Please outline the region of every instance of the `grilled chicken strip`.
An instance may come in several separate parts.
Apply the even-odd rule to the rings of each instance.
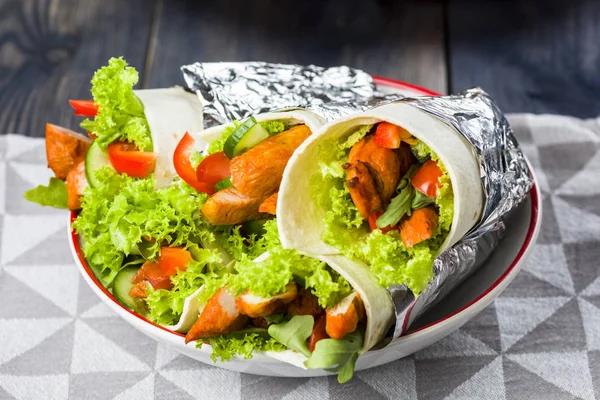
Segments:
[[[316,318],[324,313],[324,309],[318,304],[318,299],[310,290],[303,288],[299,288],[297,295],[292,302],[289,303],[288,309],[288,313],[293,316],[298,315],[311,315]]]
[[[230,167],[232,184],[242,193],[250,197],[263,197],[268,196],[278,191],[281,182],[284,169],[293,153],[311,133],[310,129],[305,125],[300,125],[275,135],[258,144],[243,154],[232,159]]]
[[[374,180],[384,206],[388,203],[395,194],[395,190],[401,177],[406,173],[415,160],[410,150],[410,146],[403,142],[399,149],[388,149],[378,145],[374,141],[374,135],[370,134],[357,143],[351,150],[349,154],[349,164],[353,165],[359,161],[365,164]],[[369,216],[362,215],[365,219]]]
[[[351,197],[361,216],[366,219],[374,213],[383,211],[383,203],[380,195],[377,189],[376,183],[365,163],[359,161],[354,162],[356,163],[343,165],[347,168],[346,184],[349,190]]]
[[[276,192],[276,193],[267,198],[260,206],[258,210],[262,213],[268,213],[274,215],[276,215],[276,208],[278,197],[278,192]]]
[[[363,304],[357,292],[353,292],[332,308],[326,310],[326,332],[332,339],[341,339],[349,333],[353,332],[356,328],[359,321],[363,319],[365,313]]]
[[[46,124],[46,152],[48,163],[48,167],[52,169],[57,179],[65,180],[69,172],[76,166],[85,159],[86,153],[92,141],[83,135],[68,129],[51,124]]]
[[[214,225],[228,225],[239,224],[243,222],[259,219],[265,215],[258,211],[260,206],[266,199],[266,196],[256,198],[248,197],[235,188],[231,187],[226,189],[219,191],[209,198],[201,208],[201,212],[208,222]]]
[[[223,287],[217,291],[213,295],[208,301],[200,316],[186,335],[186,343],[203,338],[215,337],[225,333],[233,332],[242,328],[247,322],[248,318],[240,314],[236,306],[236,298],[228,292],[227,287]]]
[[[252,318],[266,317],[272,314],[283,305],[291,302],[297,296],[297,287],[295,282],[291,282],[286,287],[285,291],[275,296],[269,298],[265,298],[246,292],[236,299],[236,305],[240,313],[248,316]]]

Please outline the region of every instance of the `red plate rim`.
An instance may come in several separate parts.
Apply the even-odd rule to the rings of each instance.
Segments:
[[[534,184],[530,192],[532,208],[530,221],[526,237],[517,255],[510,265],[498,279],[475,299],[459,309],[448,315],[427,325],[415,330],[409,330],[401,336],[404,336],[425,330],[441,323],[464,311],[477,303],[489,293],[495,289],[519,264],[521,260],[534,240],[536,228],[539,217],[539,199],[537,189],[537,184],[534,177]],[[93,272],[84,257],[82,253],[79,241],[75,232],[71,229],[71,239],[76,253],[80,262],[88,276],[103,293],[115,303],[119,307],[131,315],[161,330],[180,337],[185,337],[185,335],[172,331],[145,318],[125,307],[102,285]],[[441,94],[431,90],[409,83],[383,77],[373,76],[374,82],[378,85],[414,92],[418,95],[431,96],[439,96]],[[77,215],[76,211],[70,211],[70,222],[71,226]]]

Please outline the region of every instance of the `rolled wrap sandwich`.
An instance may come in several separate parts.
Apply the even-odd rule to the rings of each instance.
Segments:
[[[138,73],[121,58],[112,58],[108,65],[99,69],[94,75],[91,89],[94,100],[69,100],[77,115],[87,117],[80,125],[88,132],[88,136],[51,124],[46,124],[46,150],[49,168],[54,171],[56,179],[66,181],[67,204],[53,202],[52,190],[40,189],[38,195],[30,194],[27,198],[40,204],[67,208],[74,210],[81,208],[80,199],[86,186],[100,186],[97,172],[105,167],[135,178],[146,178],[152,174],[158,188],[169,186],[176,177],[173,161],[173,151],[186,131],[197,132],[203,129],[202,106],[197,97],[179,87],[145,90],[132,90],[138,79]],[[60,185],[54,183],[55,192]]]
[[[278,239],[276,220],[271,220],[265,224],[266,233],[252,243],[251,250],[238,261],[225,265],[215,253],[203,248],[185,265],[181,265],[173,279],[174,287],[169,290],[158,290],[148,287],[147,305],[149,318],[157,322],[167,322],[172,316],[174,300],[188,293],[181,312],[179,331],[186,334],[186,342],[196,342],[199,347],[206,343],[212,345],[212,359],[225,361],[237,355],[249,358],[256,352],[263,352],[267,355],[303,368],[326,368],[339,373],[340,382],[351,378],[357,358],[382,338],[390,324],[393,308],[388,292],[379,286],[368,270],[340,256],[324,256],[317,259],[304,256],[292,249],[283,249]],[[268,250],[256,258],[256,252]]]
[[[367,266],[382,287],[404,283],[415,295],[424,290],[432,276],[432,268],[435,257],[463,237],[479,220],[483,211],[484,197],[476,154],[461,135],[450,126],[435,117],[405,103],[393,103],[330,123],[303,145],[292,158],[284,175],[277,207],[280,213],[278,221],[282,245],[315,255],[340,254]]]
[[[210,128],[198,133],[184,135],[174,152],[173,163],[179,176],[185,183],[185,187],[195,189],[199,202],[199,213],[194,218],[204,232],[196,234],[198,238],[195,243],[218,258],[221,265],[229,265],[246,257],[252,259],[261,254],[254,251],[254,240],[264,233],[263,226],[276,215],[276,199],[283,173],[289,159],[293,153],[309,135],[324,123],[318,115],[306,111],[295,110],[264,114],[241,121]],[[182,308],[198,308],[197,295],[191,295],[189,286],[187,291],[176,290],[172,293],[161,293],[177,296],[176,306],[170,308],[167,319],[161,316],[153,317],[152,306],[150,312],[151,318],[175,331],[186,332],[194,321]],[[146,265],[139,269],[135,280],[136,286],[123,294],[129,304],[138,304],[135,299],[148,299],[148,282],[152,289],[170,289],[174,285],[153,284],[153,267]],[[184,251],[179,262],[183,264],[193,256]],[[162,268],[167,270],[165,280],[177,273],[175,268]],[[196,262],[204,260],[204,255],[195,255]],[[160,252],[175,252],[167,247]]]

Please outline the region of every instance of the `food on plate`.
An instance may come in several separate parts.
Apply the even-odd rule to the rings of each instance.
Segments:
[[[314,256],[340,254],[368,268],[381,286],[404,285],[416,295],[425,289],[433,275],[433,263],[436,256],[466,234],[478,221],[483,211],[484,199],[477,156],[461,134],[442,121],[406,103],[392,103],[330,123],[305,142],[290,160],[280,187],[277,211],[283,216],[278,221],[282,245]]]
[[[238,354],[247,358],[260,351],[304,368],[324,368],[339,372],[340,382],[350,378],[359,354],[369,349],[381,339],[392,322],[393,307],[389,296],[364,269],[338,257],[309,258],[292,249],[282,249],[277,230],[277,208],[279,187],[288,161],[297,149],[324,121],[318,116],[303,109],[264,114],[201,131],[189,108],[180,114],[162,101],[184,101],[173,91],[133,92],[137,75],[123,60],[114,59],[96,73],[92,82],[94,101],[72,101],[76,114],[90,117],[81,124],[89,133],[89,138],[48,124],[48,160],[56,175],[47,187],[37,187],[25,196],[41,203],[79,210],[72,227],[78,233],[85,259],[98,279],[120,303],[157,324],[185,334],[185,341],[201,346],[211,344],[213,359],[227,360]],[[163,121],[155,113],[161,103],[169,114]],[[187,127],[169,118],[183,119]]]
[[[292,110],[258,115],[244,120],[211,128],[194,135],[187,134],[183,137],[174,153],[174,166],[182,180],[199,191],[211,195],[201,208],[202,215],[210,225],[237,225],[251,221],[268,218],[276,214],[277,194],[286,165],[295,150],[316,130],[323,124],[323,120],[315,114],[304,110]],[[204,146],[201,156],[195,149]]]
[[[79,199],[85,186],[97,186],[96,172],[106,166],[134,178],[144,178],[152,175],[158,188],[169,186],[176,177],[173,161],[173,150],[186,131],[196,132],[202,130],[202,106],[197,97],[177,87],[165,89],[132,90],[138,80],[138,73],[121,58],[112,58],[107,65],[101,68],[95,73],[91,83],[93,100],[69,100],[77,115],[87,117],[80,126],[88,132],[88,136],[48,123],[46,127],[46,151],[49,168],[53,170],[56,179],[67,182],[65,187],[56,184],[38,188],[37,192],[30,192],[27,198],[43,205],[58,206],[74,210],[80,207]],[[50,201],[52,191],[68,190],[69,199],[68,204]]]

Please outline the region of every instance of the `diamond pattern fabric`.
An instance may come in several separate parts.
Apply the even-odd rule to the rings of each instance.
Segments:
[[[47,180],[51,173],[45,167],[44,141],[16,135],[0,135],[0,399],[304,399],[589,399],[600,398],[600,119],[584,120],[558,116],[513,115],[508,117],[537,175],[543,202],[542,229],[539,239],[522,271],[497,300],[463,327],[428,348],[406,358],[360,372],[348,383],[340,386],[334,378],[279,378],[250,375],[201,364],[159,344],[124,322],[97,298],[79,275],[69,253],[65,212],[30,205],[21,197],[24,191]]]

